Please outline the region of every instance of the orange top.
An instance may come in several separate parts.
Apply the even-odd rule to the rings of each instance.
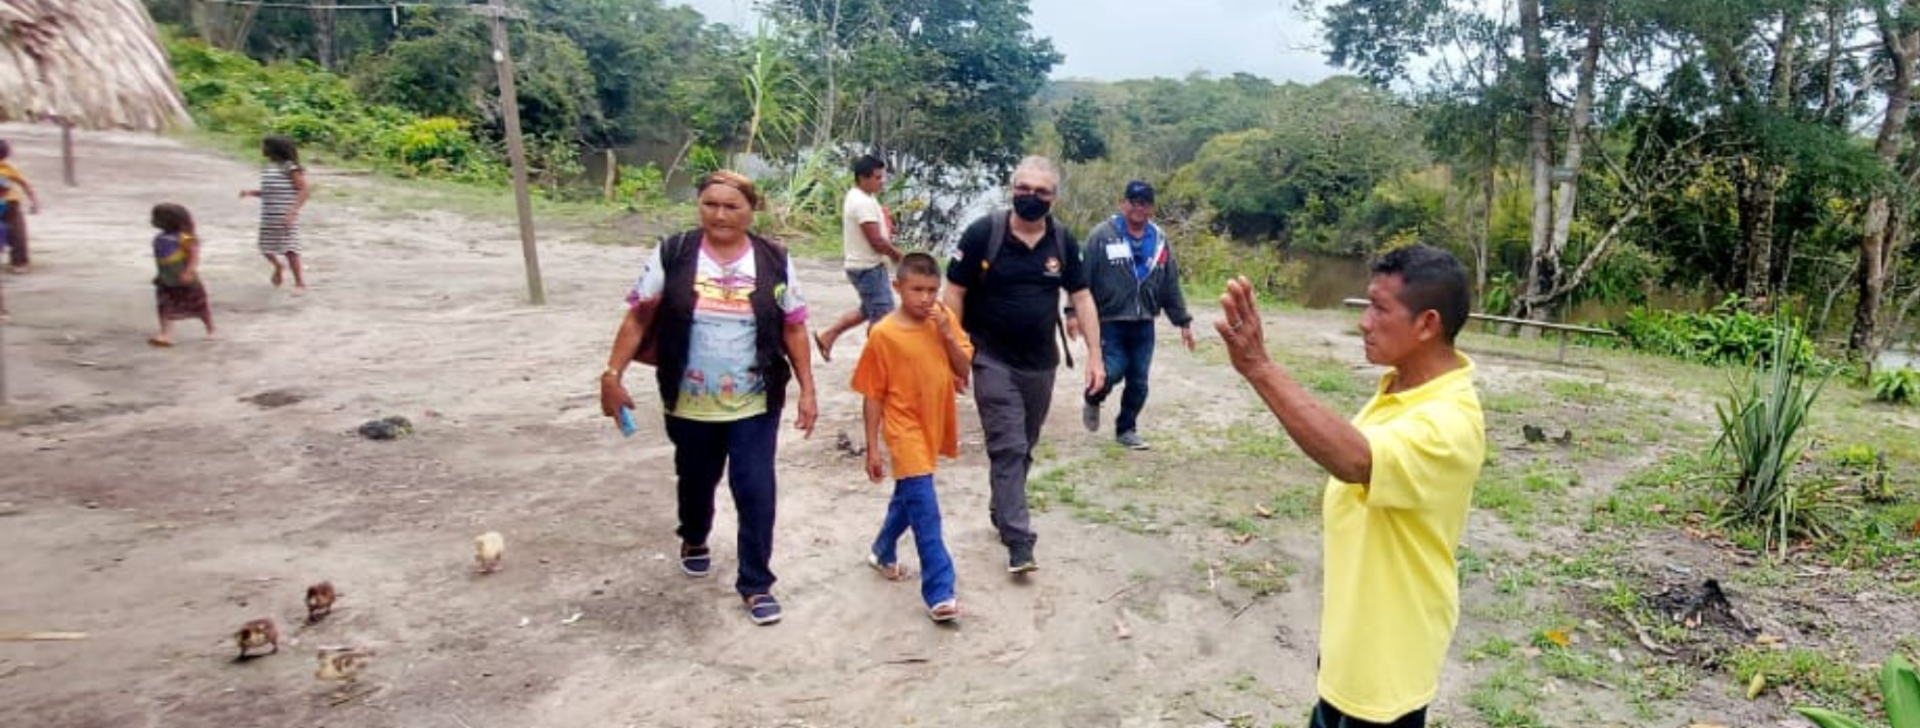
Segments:
[[[912,322],[896,310],[872,328],[852,378],[852,390],[883,403],[882,437],[892,458],[892,475],[895,480],[934,473],[937,455],[958,456],[957,413],[954,376],[948,362],[941,335],[932,321]],[[973,350],[970,339],[956,323],[951,312],[947,310],[947,325],[963,352],[971,357]]]

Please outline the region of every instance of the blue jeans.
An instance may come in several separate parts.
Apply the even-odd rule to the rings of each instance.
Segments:
[[[686,544],[705,545],[712,529],[717,489],[724,468],[739,520],[737,543],[739,565],[735,589],[744,596],[768,593],[776,579],[770,568],[776,510],[776,484],[774,464],[780,419],[780,410],[775,410],[739,421],[715,423],[665,416],[667,434],[674,446],[679,525],[677,533]]]
[[[942,539],[940,514],[932,473],[898,480],[882,526],[872,550],[882,564],[894,564],[898,562],[897,544],[902,535],[911,528],[920,563],[922,596],[926,604],[931,607],[955,597],[955,567]]]
[[[1120,380],[1125,380],[1125,388],[1121,398],[1120,411],[1116,420],[1116,435],[1136,431],[1138,417],[1147,399],[1149,390],[1149,372],[1155,346],[1154,321],[1114,321],[1101,323],[1102,353],[1107,376],[1101,389],[1087,396],[1087,402],[1100,406]]]
[[[893,310],[895,306],[888,268],[885,264],[871,268],[845,271],[846,275],[858,294],[862,314],[870,325],[877,323]]]

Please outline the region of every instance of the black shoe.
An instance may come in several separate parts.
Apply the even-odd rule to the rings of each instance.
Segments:
[[[1013,575],[1035,571],[1039,568],[1033,554],[1033,544],[1014,544],[1009,546],[1009,561],[1008,572]]]

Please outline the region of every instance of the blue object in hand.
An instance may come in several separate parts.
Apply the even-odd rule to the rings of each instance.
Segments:
[[[625,406],[621,406],[617,411],[617,423],[622,434],[626,437],[631,437],[636,433],[637,429],[634,422],[631,409]]]

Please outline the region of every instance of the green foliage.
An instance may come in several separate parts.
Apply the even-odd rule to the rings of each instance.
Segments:
[[[266,133],[287,134],[308,147],[331,151],[345,158],[368,160],[401,172],[466,181],[498,182],[505,179],[498,153],[474,137],[466,121],[442,117],[423,118],[394,107],[361,102],[346,81],[307,63],[261,65],[241,55],[216,49],[195,39],[169,39],[168,48],[183,94],[198,123],[205,129],[254,139]]]
[[[1315,251],[1338,253],[1371,252],[1373,239],[1343,234],[1342,221],[1385,180],[1426,163],[1411,112],[1389,94],[1348,78],[1333,78],[1312,86],[1287,86],[1274,98],[1269,125],[1213,137],[1202,147],[1192,163],[1180,169],[1169,186],[1170,197],[1186,203],[1203,202],[1217,211],[1219,223],[1238,237],[1273,237]]]
[[[1709,312],[1697,313],[1635,308],[1617,328],[1624,343],[1633,349],[1706,364],[1765,364],[1776,352],[1787,357],[1795,367],[1831,368],[1818,355],[1813,342],[1797,327],[1789,327],[1791,341],[1780,341],[1781,322],[1751,312],[1739,297],[1730,297]]]
[[[1781,316],[1777,318],[1771,357],[1754,365],[1743,382],[1733,382],[1726,402],[1715,407],[1723,431],[1712,452],[1719,463],[1732,465],[1727,480],[1732,489],[1722,511],[1722,522],[1751,528],[1763,534],[1764,541],[1783,559],[1792,536],[1825,537],[1833,503],[1831,482],[1792,479],[1791,472],[1805,446],[1797,440],[1809,412],[1825,384],[1825,378],[1808,386],[1808,373],[1793,364],[1789,349],[1803,336],[1797,327]]]
[[[1878,370],[1872,375],[1871,383],[1874,399],[1878,401],[1897,404],[1912,404],[1920,402],[1920,371],[1909,367],[1902,367],[1896,370]]]
[[[1062,143],[1062,156],[1066,161],[1078,163],[1104,158],[1107,154],[1107,143],[1099,124],[1101,111],[1097,103],[1089,97],[1079,96],[1055,114],[1054,124]]]
[[[1829,703],[1853,702],[1868,689],[1870,682],[1865,671],[1844,660],[1834,658],[1812,649],[1801,647],[1780,650],[1763,647],[1742,647],[1735,650],[1724,659],[1737,684],[1745,686],[1757,675],[1764,675],[1768,684],[1796,686]]]

